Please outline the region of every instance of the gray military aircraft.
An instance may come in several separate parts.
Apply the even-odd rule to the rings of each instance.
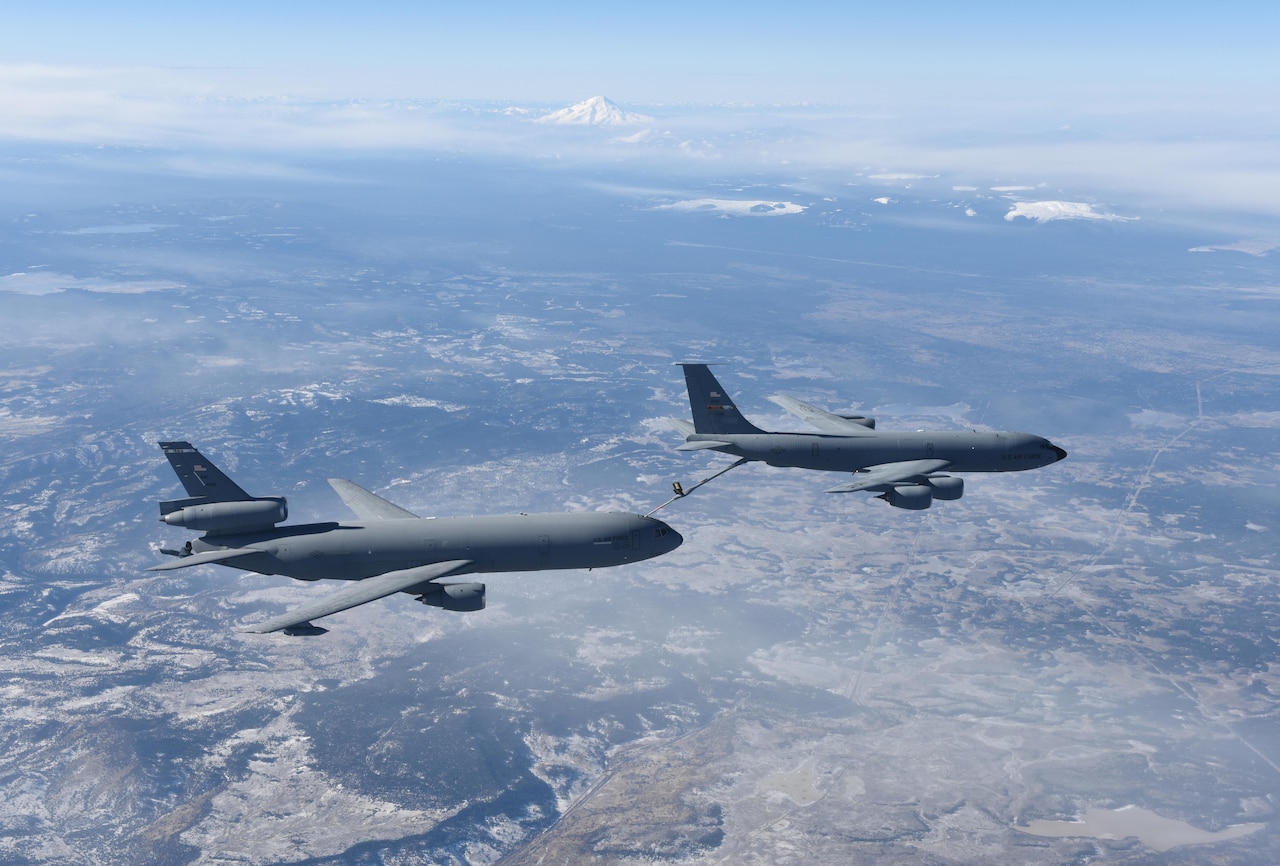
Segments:
[[[854,480],[830,488],[825,492],[840,493],[869,490],[894,507],[915,510],[928,509],[934,500],[955,500],[963,496],[963,480],[943,472],[999,472],[1032,469],[1054,463],[1068,456],[1065,450],[1038,436],[1013,432],[948,431],[887,433],[875,430],[875,420],[864,416],[834,414],[787,396],[774,396],[769,399],[824,432],[818,434],[765,432],[745,419],[705,364],[683,363],[694,424],[678,419],[670,420],[687,438],[677,451],[713,450],[740,457],[740,462],[761,461],[774,466],[858,473]]]
[[[640,561],[672,551],[682,543],[682,536],[660,520],[635,514],[588,512],[442,518],[422,518],[345,479],[328,480],[359,521],[278,526],[288,515],[285,497],[251,497],[187,441],[159,442],[190,498],[159,503],[163,523],[205,533],[179,550],[161,549],[177,559],[147,569],[161,571],[215,563],[267,575],[278,574],[309,581],[328,578],[352,581],[351,586],[245,630],[254,633],[281,631],[291,635],[315,635],[327,632],[310,621],[400,592],[412,594],[422,603],[453,611],[473,611],[485,608],[485,586],[481,583],[439,583],[441,578],[475,573],[594,568]]]

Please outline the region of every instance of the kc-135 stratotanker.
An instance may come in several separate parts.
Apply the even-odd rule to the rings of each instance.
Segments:
[[[257,633],[280,631],[293,635],[316,635],[328,631],[311,621],[396,593],[409,593],[423,603],[453,611],[475,611],[485,607],[485,584],[472,582],[440,582],[444,578],[480,573],[596,568],[646,560],[674,550],[683,542],[682,536],[661,520],[632,513],[578,512],[460,517],[422,518],[345,479],[329,479],[330,484],[359,520],[279,526],[288,518],[286,498],[250,496],[187,441],[159,442],[189,497],[159,503],[163,523],[204,533],[178,550],[161,549],[176,559],[147,569],[154,572],[214,563],[266,575],[282,575],[302,580],[337,579],[352,582],[348,587],[244,630]]]
[[[669,419],[687,438],[677,451],[713,450],[741,458],[729,469],[754,460],[774,466],[855,473],[853,480],[829,488],[826,492],[842,493],[866,490],[895,507],[914,510],[928,509],[934,500],[957,500],[963,495],[964,481],[948,472],[1002,472],[1032,469],[1054,464],[1068,456],[1066,451],[1040,436],[1015,432],[951,431],[890,432],[876,430],[874,419],[858,415],[838,415],[787,396],[774,396],[769,399],[817,428],[821,433],[769,432],[756,427],[742,415],[705,363],[682,363],[694,422]],[[677,496],[684,493],[676,484]]]

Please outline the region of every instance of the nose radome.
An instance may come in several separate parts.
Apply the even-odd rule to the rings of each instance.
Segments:
[[[657,521],[660,527],[655,540],[657,550],[661,553],[669,552],[681,546],[684,540],[682,535],[667,524],[661,521]]]
[[[1067,452],[1060,447],[1051,444],[1051,448],[1056,455],[1056,462],[1065,459],[1067,456]]]

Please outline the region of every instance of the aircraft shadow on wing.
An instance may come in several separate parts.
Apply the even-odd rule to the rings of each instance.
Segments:
[[[864,416],[835,414],[790,397],[775,396],[768,399],[817,428],[819,433],[771,432],[760,429],[742,415],[706,364],[682,363],[694,422],[668,419],[687,439],[677,451],[711,450],[739,457],[739,462],[760,461],[773,466],[856,473],[854,479],[827,489],[833,494],[869,490],[894,507],[913,510],[928,509],[934,500],[958,500],[964,493],[964,481],[948,472],[1004,472],[1039,468],[1066,458],[1066,451],[1042,437],[1024,433],[964,431],[885,432],[877,430],[875,420]]]
[[[357,517],[355,521],[284,525],[289,511],[284,497],[251,497],[187,441],[159,442],[189,497],[159,503],[163,523],[203,533],[178,550],[161,549],[175,559],[147,570],[160,571],[214,564],[267,575],[282,575],[302,580],[336,579],[351,582],[345,588],[245,630],[256,633],[280,631],[293,635],[316,635],[328,631],[311,621],[388,596],[407,592],[423,603],[452,611],[476,611],[486,607],[485,584],[473,582],[440,582],[444,578],[468,574],[607,567],[648,559],[672,551],[682,543],[682,536],[659,519],[635,514],[595,512],[423,518],[347,480],[329,478],[329,483]]]

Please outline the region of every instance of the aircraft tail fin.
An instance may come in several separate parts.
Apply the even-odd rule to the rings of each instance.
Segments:
[[[745,419],[734,405],[732,400],[705,364],[681,364],[684,371],[695,430],[700,434],[749,434],[765,432]]]
[[[190,498],[207,502],[236,502],[254,499],[188,442],[182,441],[158,442]]]
[[[188,442],[184,441],[158,442],[190,498],[159,502],[162,522],[213,535],[268,530],[288,518],[287,502],[284,497],[253,497],[246,492]],[[189,562],[168,568],[183,567],[194,563]]]

